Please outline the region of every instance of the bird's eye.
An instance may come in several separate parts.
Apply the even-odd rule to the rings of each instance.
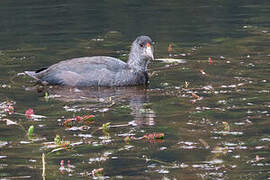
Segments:
[[[140,47],[144,47],[144,44],[142,43],[141,42]]]

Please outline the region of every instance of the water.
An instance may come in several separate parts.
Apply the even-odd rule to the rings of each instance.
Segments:
[[[0,112],[0,178],[5,179],[42,179],[42,152],[46,157],[46,179],[68,179],[93,178],[94,169],[104,168],[101,173],[103,178],[120,179],[269,179],[269,121],[270,112],[269,80],[270,4],[267,0],[261,1],[178,1],[79,1],[18,1],[8,0],[0,2],[0,95],[1,99]],[[165,58],[184,59],[185,63],[174,64],[155,61],[150,63],[151,82],[149,87],[107,88],[91,88],[35,87],[35,83],[30,78],[16,75],[25,70],[31,70],[50,65],[65,59],[84,56],[107,55],[127,60],[130,44],[140,34],[148,34],[155,42],[155,58]],[[91,114],[95,115],[94,123],[74,120],[68,124],[67,119]],[[139,138],[152,133],[164,133],[164,140],[143,139]],[[36,115],[28,119],[24,112],[31,107]],[[35,133],[30,138],[27,134],[28,129],[33,124]],[[57,134],[63,141],[57,146],[54,140]],[[168,45],[172,43],[172,52],[168,52]],[[106,124],[110,122],[110,129],[106,130]],[[71,146],[63,148],[63,143]],[[213,60],[210,65],[208,57]]]

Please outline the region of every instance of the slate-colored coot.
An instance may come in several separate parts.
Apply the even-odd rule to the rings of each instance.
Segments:
[[[47,68],[45,68],[35,71],[25,71],[26,74],[45,84],[57,85],[78,86],[127,86],[142,85],[148,83],[148,77],[147,68],[148,60],[154,59],[153,54],[154,48],[153,50],[152,42],[151,38],[147,36],[139,36],[132,44],[131,50],[129,56],[127,63],[113,57],[101,56],[88,57],[76,58],[68,60],[62,61]]]

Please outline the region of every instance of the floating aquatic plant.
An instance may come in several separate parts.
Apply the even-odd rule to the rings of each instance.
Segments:
[[[34,114],[34,110],[31,108],[30,108],[26,110],[25,115],[28,119],[32,119],[32,118]]]
[[[111,122],[109,122],[104,124],[103,124],[101,128],[104,134],[107,134],[105,135],[109,136],[109,131]]]
[[[144,136],[140,137],[128,136],[124,138],[125,143],[128,144],[129,144],[131,140],[140,140],[144,139],[152,142],[153,141],[158,142],[159,140],[163,140],[165,135],[164,133],[152,133],[150,134],[145,134]]]
[[[96,116],[92,115],[85,115],[83,116],[77,116],[74,118],[69,118],[65,120],[63,124],[64,124],[64,126],[69,128],[73,127],[76,123],[81,123],[87,125],[89,125],[93,123],[94,121],[94,117]]]
[[[27,134],[30,140],[31,139],[32,139],[33,134],[34,130],[34,126],[32,124],[28,129],[28,133]]]

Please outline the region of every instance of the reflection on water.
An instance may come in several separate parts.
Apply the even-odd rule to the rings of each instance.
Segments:
[[[75,104],[68,106],[63,107],[68,111],[76,112],[79,111],[86,110],[94,112],[105,112],[113,109],[113,106],[118,106],[119,104],[128,102],[125,108],[131,109],[130,115],[134,116],[134,120],[129,123],[135,126],[142,125],[154,125],[155,112],[148,106],[147,106],[149,102],[147,93],[147,89],[144,87],[111,87],[113,88],[105,87],[79,87],[81,88],[54,86],[50,86],[48,87],[38,87],[39,92],[42,93],[46,92],[49,94],[48,98],[61,101],[68,102],[75,102]],[[41,88],[43,92],[40,92]]]

